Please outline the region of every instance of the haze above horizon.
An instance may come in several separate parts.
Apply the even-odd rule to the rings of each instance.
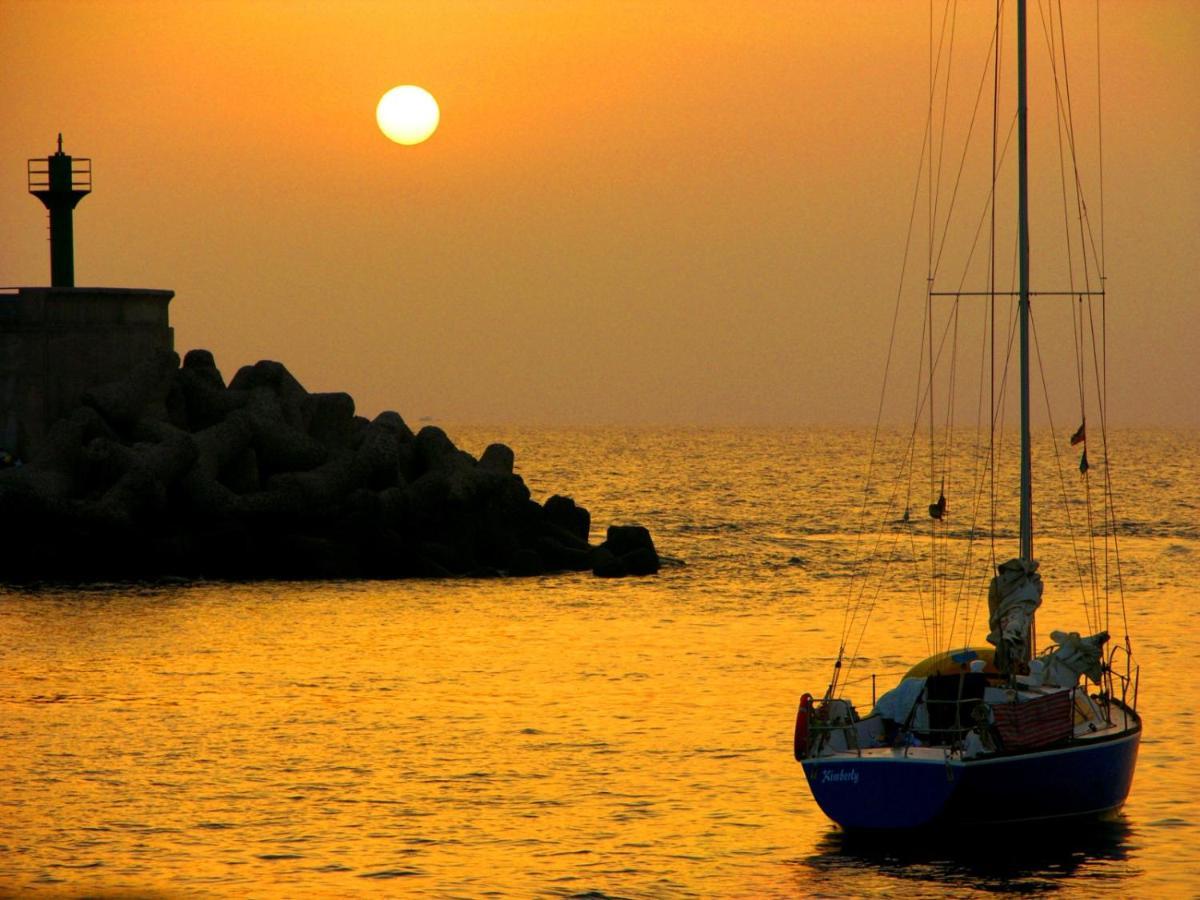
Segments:
[[[176,347],[211,349],[227,379],[239,366],[266,358],[283,361],[310,390],[346,390],[365,414],[393,408],[410,420],[537,424],[860,424],[874,420],[929,101],[929,5],[915,0],[884,4],[663,2],[659,3],[419,0],[409,3],[0,2],[6,61],[0,92],[7,125],[0,134],[0,285],[46,284],[50,278],[44,209],[25,193],[25,159],[49,154],[60,131],[66,152],[93,159],[94,189],[74,217],[77,284],[172,289]],[[1189,294],[1200,275],[1200,6],[1185,0],[1101,4],[1109,414],[1114,425],[1200,425],[1199,306]],[[408,82],[426,87],[442,106],[441,127],[425,144],[401,148],[379,133],[374,108],[385,89]],[[955,26],[955,114],[968,117],[991,33],[989,4],[960,8]],[[1068,0],[1068,41],[1086,57],[1070,73],[1077,134],[1095,125],[1095,3]],[[1034,281],[1039,282],[1039,239],[1063,228],[1054,121],[1043,121],[1030,152],[1038,194],[1060,208],[1035,224]],[[1071,365],[1056,348],[1049,322],[1038,337],[1048,367]],[[922,245],[910,259],[909,280],[922,292],[927,255]],[[1038,2],[1032,3],[1031,51],[1046,55]],[[1054,101],[1044,92],[1030,99],[1034,130]],[[916,370],[901,356],[892,375],[910,386]],[[948,149],[941,167],[947,192],[959,157]],[[980,208],[969,205],[958,226],[971,228]]]

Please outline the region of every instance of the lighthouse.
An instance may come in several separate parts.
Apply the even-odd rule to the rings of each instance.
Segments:
[[[73,211],[78,204],[91,190],[91,160],[87,158],[75,158],[62,152],[63,139],[61,132],[57,139],[57,152],[48,157],[28,160],[27,179],[29,192],[39,198],[48,211],[50,220],[51,270],[51,287],[74,287]]]
[[[27,189],[44,205],[49,215],[51,286],[0,288],[0,453],[25,460],[35,458],[53,424],[76,408],[88,390],[115,380],[153,353],[173,350],[174,337],[167,310],[174,293],[170,290],[112,287],[76,287],[75,282],[73,216],[77,204],[92,191],[92,160],[65,154],[60,133],[54,154],[27,161]]]

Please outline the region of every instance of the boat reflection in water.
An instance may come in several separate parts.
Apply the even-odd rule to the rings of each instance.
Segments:
[[[927,833],[889,834],[830,831],[817,843],[817,853],[797,862],[799,876],[808,888],[824,880],[838,884],[842,890],[853,890],[858,872],[872,893],[880,890],[881,878],[899,883],[891,886],[902,890],[905,883],[926,888],[942,885],[959,889],[969,883],[984,894],[999,891],[1030,894],[1063,889],[1070,879],[1090,872],[1108,882],[1135,874],[1129,857],[1135,849],[1135,832],[1123,818],[1096,820],[1067,829],[1049,826],[1024,828],[1002,845],[977,832],[947,833],[932,841]]]

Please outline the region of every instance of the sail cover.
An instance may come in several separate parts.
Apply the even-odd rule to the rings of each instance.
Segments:
[[[1082,637],[1075,632],[1052,631],[1051,637],[1059,647],[1046,657],[1038,657],[1046,663],[1045,682],[1064,687],[1075,686],[1081,674],[1098,684],[1102,673],[1102,649],[1110,635],[1104,631],[1088,637]]]
[[[1033,615],[1041,603],[1043,584],[1037,572],[1038,562],[1031,560],[1012,559],[999,565],[989,587],[989,624],[991,631],[986,639],[996,647],[995,665],[1001,673],[1025,674],[1031,656],[1030,635]]]

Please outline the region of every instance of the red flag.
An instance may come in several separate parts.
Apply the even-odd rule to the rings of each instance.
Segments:
[[[1090,467],[1088,462],[1086,448],[1082,454],[1079,465],[1079,470],[1081,475],[1086,474]]]
[[[1086,439],[1086,422],[1083,422],[1070,439],[1070,444],[1073,446],[1085,441]]]

